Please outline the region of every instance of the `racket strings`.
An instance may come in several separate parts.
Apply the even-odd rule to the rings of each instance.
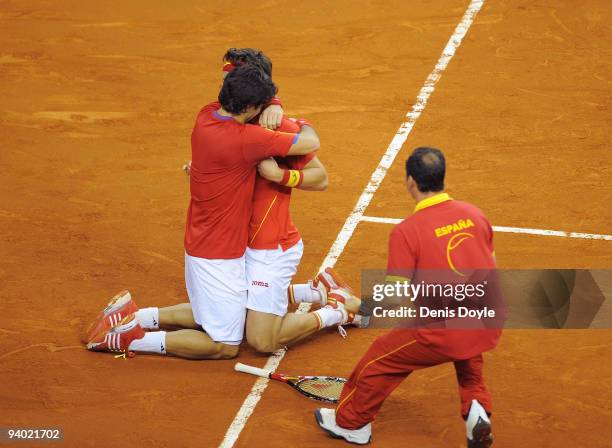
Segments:
[[[345,381],[337,378],[324,378],[316,377],[302,380],[296,386],[303,391],[315,397],[333,402],[338,401]]]

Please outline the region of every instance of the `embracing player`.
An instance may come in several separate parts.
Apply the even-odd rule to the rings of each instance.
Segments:
[[[289,209],[292,189],[299,188],[306,190],[324,190],[328,184],[324,167],[314,153],[304,156],[292,156],[277,160],[273,158],[260,162],[254,197],[254,208],[249,230],[249,242],[246,255],[247,278],[249,282],[246,331],[247,342],[258,351],[271,352],[283,346],[297,342],[320,329],[336,325],[353,324],[359,325],[361,316],[356,315],[361,301],[354,298],[344,282],[330,269],[319,274],[315,280],[303,285],[289,285],[296,272],[303,253],[304,246],[298,230],[292,221]],[[320,301],[324,306],[309,314],[287,313],[288,301],[287,291],[291,292],[289,301]],[[298,125],[285,117],[279,130],[293,132],[297,130]]]
[[[253,214],[249,226],[249,240],[246,256],[247,279],[249,284],[246,327],[246,338],[250,345],[260,352],[271,352],[286,345],[290,345],[323,328],[338,325],[350,324],[359,325],[361,316],[356,315],[360,301],[353,297],[346,285],[333,270],[327,269],[306,284],[289,286],[296,272],[303,253],[304,246],[298,230],[291,219],[290,204],[292,188],[314,191],[325,190],[328,182],[325,168],[314,152],[307,155],[264,160],[259,164],[254,196]],[[246,64],[256,66],[272,77],[272,63],[261,51],[247,49],[229,49],[224,56],[224,73],[230,73],[237,67]],[[278,126],[278,131],[294,133],[299,132],[300,126],[309,125],[307,121],[282,118],[280,122],[275,121],[278,116],[265,110],[258,121],[265,126]],[[287,313],[288,301],[293,303],[318,302],[324,305],[319,310],[307,314]],[[275,97],[273,107],[278,107],[273,112],[282,111],[280,100]]]
[[[249,82],[272,81],[267,75],[252,64],[224,64],[226,76],[220,96],[220,104],[213,103],[202,110],[192,136],[193,160],[190,170],[192,196],[186,234],[186,282],[190,303],[159,309],[155,307],[138,310],[128,293],[118,294],[101,314],[88,335],[90,350],[116,351],[131,354],[138,351],[173,355],[198,359],[235,357],[243,337],[247,308],[249,312],[246,338],[260,351],[270,351],[302,338],[322,327],[353,322],[360,301],[348,292],[330,270],[320,274],[315,281],[298,289],[297,299],[313,301],[318,299],[328,304],[314,313],[285,315],[287,306],[287,288],[301,257],[302,249],[301,240],[289,217],[289,199],[292,187],[323,189],[327,181],[324,168],[312,154],[319,144],[315,131],[304,121],[282,123],[288,132],[273,132],[247,123],[256,118],[263,104],[270,101],[271,96],[258,103],[252,103],[253,93],[241,94],[240,90],[250,91]],[[252,209],[253,202],[246,204],[250,174],[243,164],[225,162],[227,147],[210,151],[214,137],[216,146],[221,138],[242,143],[238,152],[249,164],[265,155],[283,157],[289,167],[302,169],[284,171],[272,160],[266,160],[259,168],[271,180],[259,179],[254,211],[250,216],[253,225],[244,222],[244,214]],[[254,142],[241,141],[235,134],[254,134]],[[237,198],[236,191],[241,191],[246,180],[247,190]],[[251,247],[246,255],[244,248],[248,240]],[[204,134],[204,142],[198,142],[199,134]],[[273,271],[277,274],[257,281]],[[144,331],[161,329],[180,331]],[[223,215],[236,215],[232,220]]]

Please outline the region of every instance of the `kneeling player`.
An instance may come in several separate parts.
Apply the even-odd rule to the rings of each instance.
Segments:
[[[327,185],[327,175],[324,167],[314,153],[304,156],[295,156],[277,160],[271,159],[261,162],[255,188],[253,213],[249,230],[249,242],[246,254],[246,263],[248,286],[246,333],[247,340],[257,351],[270,352],[298,341],[322,328],[337,325],[351,324],[360,325],[360,316],[356,315],[361,301],[352,296],[346,284],[330,269],[323,272],[307,285],[289,285],[296,272],[303,253],[303,243],[298,230],[292,221],[289,210],[292,188],[316,191],[325,189]],[[321,302],[324,306],[318,310],[307,314],[297,313],[287,313],[288,302],[287,291],[292,302]],[[284,118],[279,131],[297,133],[303,120],[292,121]]]
[[[269,352],[299,341],[323,328],[351,324],[359,326],[361,317],[357,313],[361,301],[354,297],[346,284],[333,270],[328,268],[306,284],[289,285],[296,272],[303,253],[303,245],[299,232],[291,220],[289,209],[292,188],[302,188],[306,190],[323,190],[328,181],[324,167],[314,155],[288,157],[280,161],[280,165],[274,160],[263,161],[255,188],[253,213],[249,227],[249,243],[246,253],[246,274],[248,282],[246,328],[247,341],[258,351]],[[191,265],[186,268],[186,284],[191,302],[163,308],[153,307],[138,309],[127,290],[115,296],[92,325],[87,336],[90,350],[123,352],[131,356],[136,352],[147,352],[172,355],[192,359],[211,359],[205,345],[197,343],[206,317],[205,301],[197,299],[199,283],[212,280],[202,277],[196,266]],[[288,302],[294,303],[309,302],[323,305],[320,309],[309,313],[287,313]],[[232,341],[242,341],[244,328],[226,328],[218,330],[229,332]],[[299,124],[283,118],[280,132],[298,132]],[[180,343],[166,344],[167,332],[158,330],[185,330],[172,333],[172,338],[181,339]],[[288,171],[284,166],[295,168]]]
[[[305,169],[286,173],[298,177],[291,179],[275,178],[280,169],[273,160],[262,163],[259,171],[286,185],[281,186],[262,179],[257,182],[267,186],[267,193],[261,195],[260,207],[253,216],[249,240],[251,244],[246,257],[247,275],[249,285],[248,300],[247,339],[259,351],[269,351],[297,341],[323,327],[348,323],[359,324],[359,316],[355,317],[360,301],[352,296],[331,270],[322,273],[307,285],[296,285],[290,289],[293,301],[323,302],[323,308],[313,313],[285,315],[287,306],[287,287],[296,271],[302,252],[301,238],[289,218],[289,202],[291,187],[300,186],[306,189],[321,189],[327,182],[325,171],[320,162],[312,157],[306,159],[296,157],[287,159],[288,166]],[[225,358],[235,356],[238,350],[226,353],[221,350],[218,356],[211,356],[208,338],[201,332],[205,320],[210,321],[210,314],[200,305],[208,303],[203,300],[195,300],[199,289],[197,285],[202,282],[210,283],[210,278],[202,279],[195,264],[186,267],[187,289],[192,302],[159,309],[154,307],[138,310],[129,293],[125,292],[115,296],[94,323],[87,336],[88,348],[95,350],[116,351],[131,354],[137,351],[165,354],[197,359]],[[243,326],[229,328],[220,322],[223,327],[219,331],[228,333],[234,344],[242,339]],[[251,64],[258,57],[265,57],[261,53],[238,51],[242,55],[250,55],[252,59],[232,61],[229,66]],[[172,334],[172,344],[166,344],[166,332],[160,331],[146,333],[142,330],[186,330]],[[296,131],[299,125],[285,120],[286,131]],[[277,240],[276,248],[269,248],[270,240],[262,240],[262,235]],[[263,59],[258,67],[267,72],[272,66]],[[267,280],[256,280],[274,270]],[[223,71],[228,72],[233,69],[226,64]],[[278,220],[265,220],[272,215]],[[269,204],[265,203],[269,198],[273,201]]]

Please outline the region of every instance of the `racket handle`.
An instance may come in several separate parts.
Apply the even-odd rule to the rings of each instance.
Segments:
[[[237,362],[235,365],[234,370],[240,372],[249,373],[249,374],[265,378],[269,378],[270,372],[266,370],[252,366]]]

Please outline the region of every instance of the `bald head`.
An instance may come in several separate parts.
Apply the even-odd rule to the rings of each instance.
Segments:
[[[443,153],[438,149],[426,147],[419,147],[414,150],[406,162],[406,176],[411,177],[416,182],[418,190],[423,193],[441,191],[444,189],[445,167],[445,159]]]

